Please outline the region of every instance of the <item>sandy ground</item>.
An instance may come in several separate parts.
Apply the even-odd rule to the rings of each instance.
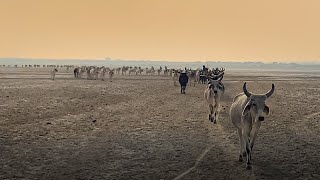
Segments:
[[[226,91],[222,104],[218,121],[215,125],[208,121],[208,108],[203,97],[205,85],[198,84],[194,87],[187,87],[187,95],[181,95],[179,87],[174,87],[170,78],[161,76],[115,76],[114,82],[72,79],[71,71],[60,70],[55,81],[48,80],[50,76],[47,69],[41,67],[37,70],[17,68],[0,68],[0,179],[188,179],[192,180],[205,179],[320,179],[320,128],[319,124],[320,114],[320,91],[319,74],[271,72],[227,72],[224,81]],[[263,123],[252,156],[253,170],[245,170],[245,164],[237,161],[239,145],[237,134],[229,119],[228,112],[234,96],[240,92],[244,81],[249,81],[248,88],[251,92],[262,93],[270,89],[272,81],[276,86],[276,92],[267,102],[272,112]]]

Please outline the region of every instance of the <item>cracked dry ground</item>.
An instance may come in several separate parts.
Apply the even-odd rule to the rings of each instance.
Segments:
[[[320,103],[319,81],[304,79],[292,81],[274,81],[276,88],[275,93],[267,102],[271,109],[271,114],[262,125],[253,154],[253,170],[246,171],[243,163],[237,162],[239,145],[237,134],[233,134],[235,130],[228,118],[228,112],[233,97],[241,91],[243,82],[239,76],[225,76],[226,93],[222,103],[218,124],[214,125],[207,120],[208,109],[203,98],[204,85],[197,84],[196,87],[188,87],[186,95],[180,95],[178,87],[174,87],[172,81],[165,77],[118,77],[112,82],[77,80],[68,78],[52,81],[45,79],[1,79],[0,96],[0,179],[172,179],[191,168],[202,153],[208,151],[195,168],[180,179],[320,179],[319,151],[320,147],[319,107]],[[248,89],[254,92],[263,93],[271,87],[271,81],[254,81],[256,77],[247,77],[255,82],[249,82]]]

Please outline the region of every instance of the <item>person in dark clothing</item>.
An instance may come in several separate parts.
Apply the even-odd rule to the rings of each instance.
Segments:
[[[202,84],[205,84],[206,80],[206,76],[203,70],[201,70],[200,73],[200,80]]]
[[[75,78],[79,78],[79,67],[76,67],[74,70],[74,76]]]
[[[188,82],[188,77],[186,71],[182,71],[184,72],[180,73],[179,80],[179,82],[181,86],[181,94],[185,94],[186,87]]]

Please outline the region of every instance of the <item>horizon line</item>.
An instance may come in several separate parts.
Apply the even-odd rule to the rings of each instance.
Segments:
[[[0,60],[4,59],[8,59],[8,60],[12,59],[29,60],[44,60],[59,61],[63,60],[72,61],[142,61],[161,62],[181,63],[196,63],[200,62],[205,63],[209,62],[228,63],[258,63],[271,64],[276,63],[291,64],[289,63],[303,64],[307,63],[320,64],[320,62],[319,60],[299,61],[284,61],[286,62],[278,61],[274,61],[252,60],[242,61],[222,60],[208,60],[204,61],[202,60],[186,61],[166,60],[153,60],[147,59],[149,60],[141,59],[140,60],[134,59],[113,59],[109,57],[107,57],[104,59],[92,59],[86,58],[88,59],[81,58],[77,59],[77,58],[38,58],[18,57],[0,57]]]

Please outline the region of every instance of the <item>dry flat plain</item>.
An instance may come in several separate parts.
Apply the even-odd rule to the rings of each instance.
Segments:
[[[187,94],[181,96],[179,87],[174,87],[171,78],[163,76],[125,76],[115,75],[113,82],[96,80],[76,79],[72,78],[72,71],[60,70],[55,81],[50,80],[49,69],[41,68],[0,68],[0,179],[175,179],[264,179],[320,179],[320,77],[318,73],[293,72],[262,72],[226,71],[224,82],[226,88],[218,121],[215,125],[208,121],[208,108],[202,96],[206,86],[201,84],[187,88]],[[275,83],[276,91],[267,102],[272,112],[262,124],[261,129],[253,151],[252,170],[246,170],[244,163],[237,162],[239,145],[237,134],[229,119],[228,111],[234,96],[242,91],[243,81],[248,81],[248,90],[257,93],[263,93],[271,89],[271,83]]]

